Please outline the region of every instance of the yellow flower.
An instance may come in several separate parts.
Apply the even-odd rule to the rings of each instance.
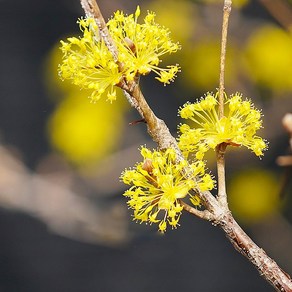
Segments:
[[[125,15],[122,11],[118,11],[115,13],[113,18],[108,21],[108,27],[118,49],[119,55],[118,54],[119,61],[123,64],[127,80],[131,81],[138,75],[145,75],[153,71],[158,75],[157,79],[162,83],[167,84],[174,79],[180,68],[176,65],[171,65],[163,69],[158,66],[161,61],[160,57],[168,53],[173,53],[180,49],[179,44],[172,41],[171,39],[169,30],[155,23],[155,14],[149,11],[144,20],[143,24],[136,23],[140,14],[140,9],[138,5],[135,14]]]
[[[131,185],[130,189],[126,190],[124,195],[129,198],[128,203],[129,207],[134,209],[134,219],[142,222],[157,223],[161,232],[165,231],[168,223],[173,228],[179,226],[178,222],[183,208],[180,203],[179,200],[188,196],[191,202],[198,207],[200,200],[192,189],[199,189],[202,191],[213,189],[214,183],[210,175],[205,173],[205,164],[201,161],[191,164],[192,178],[186,178],[182,173],[187,165],[186,161],[177,162],[174,149],[168,149],[164,152],[160,151],[152,151],[142,146],[141,151],[144,160],[136,165],[134,169],[125,170],[120,177],[125,184]]]
[[[219,144],[224,143],[234,146],[244,146],[253,151],[258,156],[263,155],[263,151],[267,149],[267,144],[262,138],[255,135],[257,131],[262,127],[261,114],[259,110],[255,109],[253,104],[248,100],[242,100],[242,95],[238,93],[229,97],[226,101],[227,106],[227,114],[220,119],[218,116],[218,107],[217,96],[207,92],[206,96],[196,103],[187,103],[178,111],[181,117],[195,122],[197,128],[192,128],[185,124],[180,125],[181,135],[179,139],[179,146],[186,155],[194,151],[197,159],[203,159],[205,154],[210,148],[213,149]]]
[[[165,54],[176,52],[180,47],[178,43],[174,43],[171,39],[169,30],[160,26],[154,22],[155,14],[150,12],[146,16],[143,24],[138,24],[137,20],[140,13],[139,5],[134,15],[124,15],[122,11],[117,11],[107,24],[109,31],[118,50],[118,62],[114,60],[112,55],[99,35],[98,28],[93,18],[78,19],[79,28],[83,33],[82,38],[70,37],[65,41],[61,41],[61,49],[63,53],[63,59],[62,63],[59,67],[59,73],[62,79],[70,79],[74,84],[83,88],[92,90],[91,100],[95,101],[99,99],[103,93],[107,93],[108,100],[111,102],[116,99],[116,92],[112,86],[118,86],[122,79],[128,81],[133,81],[138,75],[145,75],[153,71],[158,75],[157,79],[162,83],[167,84],[173,81],[180,68],[176,65],[170,65],[165,68],[160,68],[159,65],[161,61],[160,57]],[[118,63],[123,64],[119,67]]]

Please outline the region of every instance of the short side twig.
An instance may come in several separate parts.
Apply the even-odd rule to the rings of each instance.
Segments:
[[[195,208],[194,208],[188,204],[181,200],[180,199],[180,203],[186,211],[202,219],[210,221],[214,221],[215,218],[213,214],[207,210],[199,210]]]

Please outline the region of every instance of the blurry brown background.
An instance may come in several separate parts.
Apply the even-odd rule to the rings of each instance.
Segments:
[[[0,131],[1,135],[0,158],[0,291],[32,292],[61,291],[152,292],[177,291],[274,291],[258,275],[255,269],[233,249],[220,230],[187,214],[183,214],[180,227],[161,236],[154,227],[133,223],[122,194],[126,186],[119,182],[120,171],[140,160],[137,149],[141,145],[156,146],[149,140],[144,123],[129,127],[129,122],[140,118],[125,102],[122,96],[112,105],[102,100],[94,105],[90,103],[85,93],[67,82],[59,81],[57,67],[61,57],[58,49],[60,39],[79,34],[76,20],[84,14],[78,1],[66,0],[18,1],[0,0]],[[226,89],[229,94],[238,91],[253,99],[257,107],[264,109],[264,128],[261,133],[269,142],[269,149],[261,161],[246,150],[229,151],[227,157],[228,192],[230,196],[230,206],[238,220],[257,243],[288,272],[292,274],[292,204],[290,167],[281,167],[276,162],[279,156],[290,155],[288,134],[281,125],[283,115],[292,110],[292,38],[290,29],[292,5],[290,1],[238,1],[234,1],[231,19],[227,58]],[[132,14],[139,3],[143,11],[152,10],[157,13],[157,21],[170,28],[174,39],[182,44],[182,51],[165,59],[165,63],[179,63],[183,69],[175,83],[165,87],[149,76],[141,80],[142,89],[157,115],[166,121],[175,136],[179,122],[176,109],[188,100],[193,101],[208,91],[215,91],[218,86],[222,1],[176,1],[172,0],[116,1],[98,1],[106,19],[118,8]],[[214,154],[210,153],[209,168],[214,171]]]

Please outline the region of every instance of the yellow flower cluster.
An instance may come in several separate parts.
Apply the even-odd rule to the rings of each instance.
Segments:
[[[59,69],[60,74],[63,79],[70,79],[75,84],[81,87],[94,90],[91,96],[93,101],[98,100],[104,92],[107,92],[107,99],[111,102],[116,99],[116,93],[113,86],[118,86],[123,77],[127,81],[133,81],[136,76],[149,74],[152,71],[158,75],[157,79],[162,83],[167,84],[173,81],[179,70],[178,65],[167,66],[167,68],[160,68],[159,65],[161,61],[160,57],[165,54],[176,52],[180,47],[178,43],[174,43],[171,39],[169,30],[155,23],[155,14],[149,11],[142,24],[138,24],[137,20],[140,14],[139,5],[135,13],[127,16],[122,11],[117,11],[107,24],[110,34],[118,50],[118,62],[123,66],[119,66],[114,60],[112,55],[99,35],[98,28],[93,18],[79,19],[78,21],[80,29],[83,33],[83,38],[70,37],[65,41],[61,41],[61,49],[63,53],[63,61]]]
[[[141,151],[144,160],[136,165],[134,169],[125,170],[120,177],[125,184],[132,185],[131,188],[125,191],[124,195],[129,198],[128,203],[129,207],[134,210],[134,219],[142,222],[157,223],[161,232],[165,232],[168,223],[173,228],[178,227],[178,222],[183,208],[179,200],[188,196],[191,202],[198,207],[200,200],[194,192],[194,190],[198,190],[203,191],[212,189],[215,185],[210,174],[205,174],[205,165],[201,160],[189,165],[193,176],[192,178],[187,178],[183,175],[184,169],[187,165],[186,161],[177,162],[174,149],[168,149],[164,151],[152,151],[142,146]]]
[[[219,144],[224,143],[234,146],[244,146],[253,151],[258,156],[263,155],[263,151],[267,149],[267,143],[260,137],[255,135],[258,130],[262,127],[261,112],[255,108],[251,101],[242,99],[242,95],[237,93],[226,99],[227,108],[226,115],[219,119],[218,114],[218,109],[217,94],[207,93],[206,96],[196,103],[187,103],[179,110],[179,114],[182,118],[191,120],[196,124],[197,128],[192,128],[186,124],[180,125],[181,136],[179,138],[179,146],[186,156],[190,153],[195,153],[197,159],[203,159],[204,155],[210,148],[213,149]]]

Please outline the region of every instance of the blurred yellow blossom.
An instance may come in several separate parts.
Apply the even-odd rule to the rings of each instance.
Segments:
[[[192,40],[195,34],[196,24],[198,18],[197,13],[197,9],[196,5],[192,1],[186,0],[179,0],[181,1],[173,0],[154,0],[150,1],[147,1],[146,5],[149,10],[154,11],[159,11],[159,13],[156,17],[158,22],[171,30],[173,36],[177,39],[179,39],[185,49],[185,45]],[[161,9],[161,7],[167,7],[167,9]]]
[[[245,68],[249,77],[259,85],[276,90],[292,90],[292,37],[290,33],[278,27],[269,25],[270,26],[265,25],[254,31],[250,37],[244,50],[243,60]]]
[[[84,102],[87,92],[85,91],[72,93],[60,102],[58,106],[50,118],[48,125],[49,135],[52,145],[70,161],[78,165],[82,164],[83,166],[92,164],[104,157],[111,152],[117,147],[123,131],[123,115],[124,111],[120,105],[114,107],[107,103],[103,103],[98,106],[94,106],[90,103]]]
[[[182,81],[188,86],[197,90],[206,91],[207,88],[216,88],[218,85],[218,79],[220,59],[220,42],[211,37],[206,38],[200,38],[197,43],[195,43],[184,50],[184,56],[181,62],[182,72]],[[225,85],[236,83],[238,68],[235,52],[238,50],[233,42],[228,47],[228,53],[226,57],[225,70]]]
[[[239,220],[245,223],[253,223],[260,220],[264,220],[268,216],[278,211],[279,205],[279,195],[278,180],[272,172],[262,169],[247,169],[240,172],[234,177],[233,177],[228,186],[228,196],[231,210]]]

